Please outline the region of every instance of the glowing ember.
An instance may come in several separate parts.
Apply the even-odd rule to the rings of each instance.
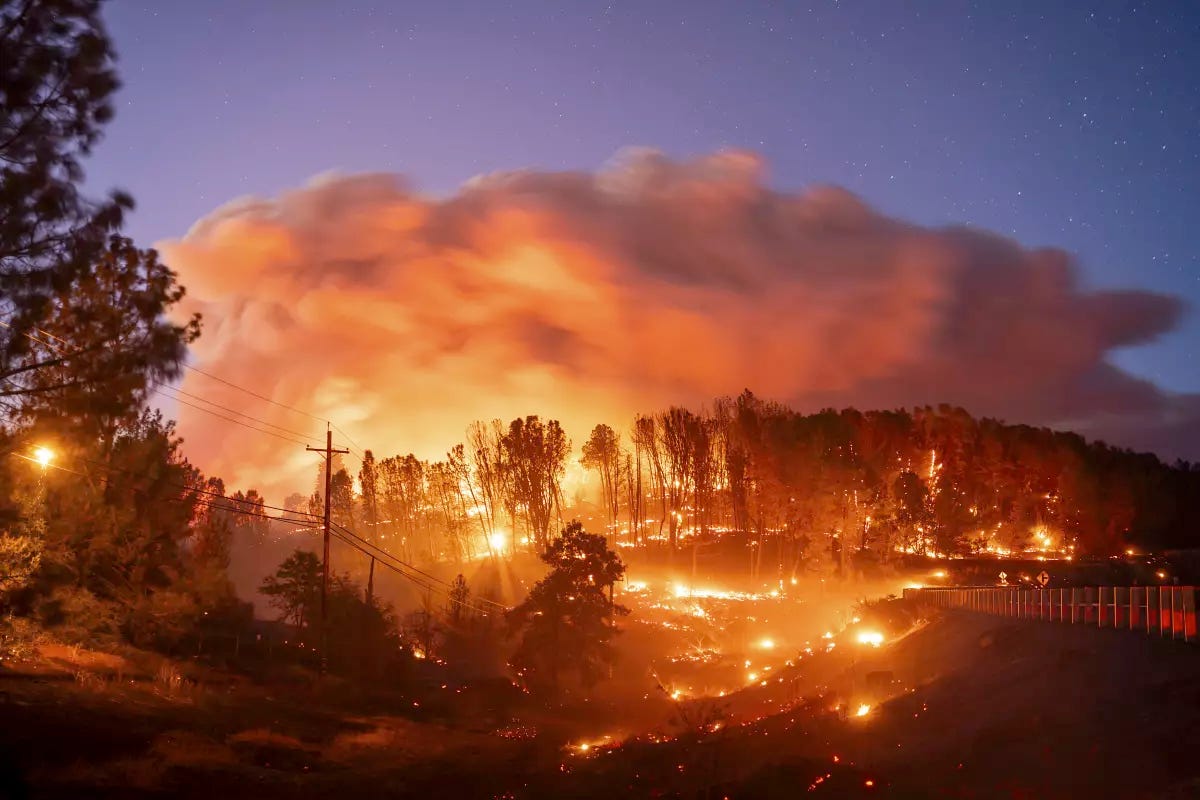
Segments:
[[[857,636],[857,641],[861,644],[870,645],[874,647],[878,647],[883,643],[884,639],[883,634],[877,631],[862,631]]]

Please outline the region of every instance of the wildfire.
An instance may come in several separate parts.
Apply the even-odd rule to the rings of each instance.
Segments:
[[[43,446],[40,446],[35,449],[33,453],[34,459],[38,464],[44,468],[48,466],[54,457],[54,452],[48,448]]]
[[[869,645],[873,647],[878,647],[883,643],[884,639],[883,634],[877,631],[863,631],[857,634],[857,641],[861,644]]]
[[[855,717],[864,717],[868,715],[871,710],[871,706],[868,704],[860,704],[857,709],[855,713]]]

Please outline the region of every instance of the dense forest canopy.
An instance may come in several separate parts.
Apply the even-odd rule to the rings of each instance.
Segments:
[[[677,407],[636,417],[625,440],[608,425],[598,425],[583,445],[581,464],[596,475],[597,490],[590,494],[618,545],[681,548],[732,536],[758,554],[752,562],[757,572],[764,552],[785,563],[792,575],[805,571],[839,574],[868,563],[883,564],[902,554],[951,556],[975,553],[1104,556],[1125,550],[1191,547],[1200,513],[1200,471],[1186,463],[1165,466],[1158,458],[1087,441],[1077,434],[974,418],[962,409],[946,406],[888,411],[828,410],[806,415],[748,393],[718,400],[703,414]],[[445,461],[429,463],[410,455],[368,460],[358,477],[370,533],[415,560],[470,558],[509,548],[540,550],[582,493],[568,482],[569,451],[559,425],[529,417],[504,426],[500,421],[470,425],[467,444],[451,447]]]

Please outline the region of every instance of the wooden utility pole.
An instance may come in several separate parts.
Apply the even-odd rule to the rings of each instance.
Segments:
[[[324,672],[327,665],[327,602],[330,572],[331,510],[332,455],[349,453],[347,449],[334,449],[332,445],[332,431],[327,423],[327,442],[325,448],[305,447],[309,451],[324,453],[325,460],[325,476],[323,542],[322,581],[320,610],[321,642],[321,671]]]
[[[366,592],[366,601],[368,606],[373,605],[374,585],[375,557],[371,555],[370,563],[370,567],[367,587]]]

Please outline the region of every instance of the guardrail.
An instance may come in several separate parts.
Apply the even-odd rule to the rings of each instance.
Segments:
[[[1020,586],[992,587],[930,587],[903,590],[903,597],[931,607],[959,609],[1008,617],[1142,631],[1146,634],[1192,642],[1197,642],[1196,586],[1165,586],[1032,588]]]

